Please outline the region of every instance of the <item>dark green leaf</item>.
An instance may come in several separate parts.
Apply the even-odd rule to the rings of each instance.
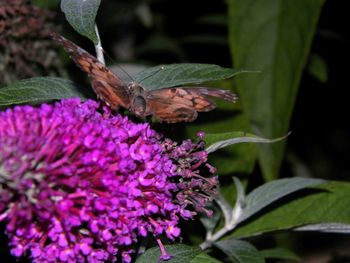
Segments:
[[[245,190],[241,182],[237,177],[233,177],[233,179],[236,189],[236,199],[235,206],[234,210],[237,211],[237,209],[240,209],[244,204],[245,206],[245,201],[246,197],[245,194]]]
[[[269,1],[261,0],[229,0],[229,27],[230,43],[235,67],[259,70],[261,74],[242,75],[237,78],[237,82],[244,109],[250,119],[253,133],[262,137],[275,138],[286,134],[289,129],[289,123],[302,71],[305,64],[321,8],[325,0],[305,0],[301,1],[287,0],[273,0]],[[286,142],[281,143],[258,145],[259,151],[259,160],[266,180],[277,178]]]
[[[218,263],[222,262],[204,253],[202,253],[198,255],[191,260],[190,263]]]
[[[300,259],[300,257],[293,252],[285,248],[275,248],[271,249],[259,250],[260,255],[264,257],[265,258],[273,258],[282,259],[299,261]]]
[[[61,9],[65,14],[67,20],[74,29],[79,33],[84,36],[88,38],[96,44],[98,43],[98,39],[95,30],[95,20],[100,3],[100,0],[61,0]]]
[[[315,231],[327,233],[344,233],[349,234],[350,232],[350,224],[336,223],[320,223],[318,224],[311,224],[302,226],[295,229],[295,230],[300,231]]]
[[[202,253],[201,249],[198,247],[193,247],[181,244],[176,244],[178,245],[171,245],[165,246],[166,251],[170,254],[172,255],[172,259],[168,261],[164,262],[175,263],[192,262],[196,257]],[[136,263],[142,263],[159,262],[159,259],[161,255],[160,252],[159,247],[154,247],[150,249],[149,249],[137,259]]]
[[[277,142],[286,138],[289,135],[280,138],[272,139],[261,138],[252,134],[248,134],[244,132],[226,132],[228,133],[211,134],[207,134],[205,138],[206,146],[207,144],[206,150],[209,154],[223,148],[228,147],[228,146],[240,143],[272,143]]]
[[[229,222],[230,221],[232,217],[232,213],[233,209],[229,202],[221,195],[221,192],[219,195],[215,197],[215,201],[221,209],[223,216],[224,214],[225,222]]]
[[[241,215],[239,218],[238,222],[242,222],[262,209],[277,200],[296,191],[325,182],[325,181],[320,179],[304,178],[297,178],[289,178],[281,179],[269,182],[255,189],[250,193],[247,196],[245,200],[245,206]]]
[[[242,240],[230,239],[226,239],[228,240],[222,240],[215,243],[213,244],[221,250],[231,259],[233,263],[261,263],[265,262],[263,257],[259,254],[259,252],[254,246],[247,242]]]
[[[223,68],[217,65],[207,64],[184,63],[182,64],[175,64],[163,65],[149,68],[145,70],[134,76],[134,80],[142,85],[145,89],[150,90],[158,89],[160,88],[171,87],[188,84],[195,84],[217,80],[227,79],[242,73],[253,72],[246,70],[238,70],[230,68]]]
[[[323,83],[327,82],[328,78],[328,68],[326,63],[323,58],[316,54],[311,54],[307,65],[307,69],[308,73],[322,83]]]
[[[6,106],[18,104],[31,104],[66,98],[74,97],[87,98],[71,81],[65,79],[53,77],[36,77],[22,80],[11,85],[0,89],[0,106]]]
[[[253,220],[246,221],[243,225],[239,226],[231,235],[235,237],[245,237],[257,235],[272,231],[291,229],[302,226],[320,224],[326,225],[328,222],[329,230],[336,224],[350,225],[350,183],[338,182],[331,182],[317,187],[309,194],[305,195],[301,195],[293,200],[289,200],[270,210],[268,209]]]

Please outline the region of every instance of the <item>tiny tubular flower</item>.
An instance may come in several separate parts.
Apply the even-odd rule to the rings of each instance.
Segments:
[[[50,262],[131,262],[139,239],[152,234],[158,241],[160,236],[165,236],[171,240],[180,236],[179,219],[192,219],[197,212],[211,213],[204,206],[216,193],[217,177],[205,177],[199,174],[199,167],[207,163],[207,154],[203,149],[202,140],[195,143],[188,140],[179,145],[169,139],[164,138],[150,128],[150,124],[136,124],[119,115],[113,115],[106,107],[100,112],[98,103],[90,100],[82,103],[79,99],[67,99],[52,105],[44,104],[38,107],[26,106],[17,106],[0,113],[0,221],[5,223],[12,255],[16,257],[29,256],[33,262],[43,263]],[[161,252],[163,259],[170,259],[165,250]],[[215,169],[208,166],[209,173]],[[164,248],[160,242],[160,249]]]

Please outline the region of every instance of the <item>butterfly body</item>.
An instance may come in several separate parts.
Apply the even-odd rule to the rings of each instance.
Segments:
[[[212,110],[216,107],[215,103],[209,98],[212,97],[222,99],[231,102],[235,102],[237,98],[236,95],[227,90],[203,87],[180,87],[164,88],[153,90],[147,90],[137,82],[125,83],[115,74],[93,56],[83,49],[56,33],[52,33],[52,38],[64,47],[78,66],[90,76],[92,87],[98,98],[103,101],[115,111],[122,107],[130,111],[139,117],[143,118],[147,116],[153,115],[160,121],[164,121],[169,123],[184,122],[189,122],[195,120],[199,112],[204,112]]]
[[[128,86],[129,91],[131,95],[132,100],[130,104],[130,106],[128,110],[132,112],[137,116],[143,118],[152,113],[147,114],[146,109],[147,111],[147,103],[146,99],[147,99],[146,91],[142,86],[135,82],[131,82]]]

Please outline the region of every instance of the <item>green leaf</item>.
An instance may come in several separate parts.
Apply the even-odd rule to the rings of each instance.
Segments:
[[[238,177],[233,177],[233,179],[236,189],[236,199],[235,208],[241,206],[243,203],[245,206],[245,201],[246,197],[245,194],[245,190],[241,182]]]
[[[65,98],[75,97],[86,98],[86,96],[70,81],[65,79],[54,77],[36,77],[19,81],[11,85],[0,89],[0,106],[6,106],[20,104],[31,104],[44,102],[52,100],[59,100]]]
[[[96,44],[98,43],[98,38],[95,31],[95,20],[99,6],[100,6],[100,0],[61,0],[61,9],[65,14],[66,19],[75,30],[82,35],[88,38]]]
[[[196,259],[196,257],[202,253],[202,250],[198,247],[193,247],[181,244],[176,244],[178,245],[169,245],[165,246],[167,253],[172,255],[172,259],[164,262],[174,263],[191,262]],[[159,262],[160,257],[161,255],[159,247],[154,247],[149,249],[136,260],[136,263],[142,263]]]
[[[328,68],[326,63],[323,58],[316,54],[311,54],[307,65],[307,69],[308,73],[318,80],[319,82],[323,83],[327,82],[328,78]]]
[[[219,195],[215,197],[215,201],[220,208],[221,210],[221,212],[224,216],[225,222],[229,222],[231,220],[233,213],[233,209],[231,205],[224,196],[220,193]]]
[[[230,239],[226,239],[228,240],[222,240],[215,243],[213,244],[221,250],[231,259],[233,263],[261,263],[265,262],[263,257],[259,254],[259,252],[254,246],[247,242],[242,240]]]
[[[278,206],[266,210],[253,220],[246,221],[243,225],[238,226],[231,236],[236,237],[246,237],[258,235],[273,231],[291,229],[307,225],[328,224],[330,230],[336,224],[350,225],[350,183],[340,182],[332,182],[330,183],[324,184],[312,190],[310,194],[300,194],[298,197],[291,200],[286,200]]]
[[[350,224],[336,223],[320,223],[318,224],[311,224],[302,226],[295,229],[295,230],[300,231],[315,231],[327,233],[344,233],[349,234],[350,232]]]
[[[293,252],[285,248],[275,248],[271,249],[259,250],[260,255],[264,257],[265,258],[273,258],[282,259],[299,261],[301,260],[300,257]]]
[[[240,217],[239,216],[238,222],[241,222],[252,216],[265,207],[279,199],[292,193],[299,190],[320,184],[326,181],[320,179],[306,178],[297,178],[288,178],[276,180],[267,183],[255,189],[250,193],[247,196],[245,200],[245,206]]]
[[[228,146],[240,143],[272,143],[280,141],[286,138],[289,135],[281,137],[280,138],[272,139],[261,138],[255,135],[242,132],[226,132],[228,133],[212,134],[206,134],[205,141],[207,146],[206,150],[209,154],[223,148],[228,147]]]
[[[235,67],[255,69],[261,71],[261,74],[238,76],[237,82],[244,109],[250,120],[253,133],[262,137],[275,138],[287,133],[292,112],[303,68],[306,62],[309,50],[322,5],[325,0],[306,0],[302,1],[286,0],[273,0],[269,1],[261,0],[229,0],[229,32],[230,44]],[[258,145],[259,151],[259,160],[265,180],[271,180],[278,176],[285,145],[284,143]]]
[[[180,85],[200,83],[218,80],[221,80],[233,77],[242,73],[253,72],[246,70],[238,70],[230,68],[223,68],[217,65],[209,64],[181,63],[183,64],[173,64],[157,66],[149,68],[139,73],[133,77],[135,81],[140,83],[144,88],[148,90],[152,90],[161,88],[178,86]]]
[[[218,263],[222,262],[204,253],[202,253],[198,255],[193,258],[190,262],[193,263]]]

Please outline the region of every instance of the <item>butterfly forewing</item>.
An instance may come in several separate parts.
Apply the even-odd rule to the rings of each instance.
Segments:
[[[92,78],[92,86],[96,94],[99,98],[107,103],[111,108],[115,109],[121,106],[125,108],[129,108],[131,99],[127,86],[122,80],[100,62],[93,56],[83,49],[61,36],[55,33],[50,34],[54,40],[63,46],[65,50],[69,53],[76,64]]]

